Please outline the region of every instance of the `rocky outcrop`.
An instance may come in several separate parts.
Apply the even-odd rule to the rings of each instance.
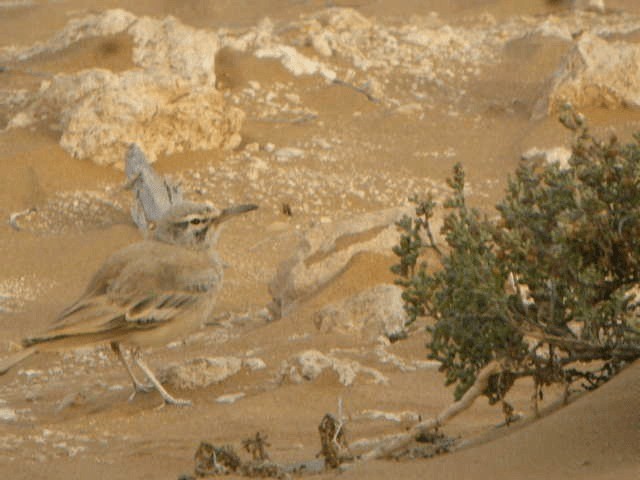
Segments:
[[[522,160],[535,163],[536,165],[541,163],[544,164],[557,164],[560,168],[565,169],[569,167],[569,160],[572,154],[570,149],[563,147],[556,147],[548,149],[540,149],[535,147],[528,150],[521,156]]]
[[[239,133],[244,117],[242,110],[227,105],[221,93],[216,90],[214,64],[220,41],[215,33],[190,27],[171,17],[160,20],[137,16],[122,10],[110,10],[73,21],[58,35],[47,43],[20,50],[2,50],[0,58],[26,59],[39,53],[58,50],[87,37],[123,33],[130,35],[134,44],[132,60],[136,68],[116,73],[99,67],[68,74],[58,74],[42,82],[39,91],[28,100],[25,107],[10,119],[7,128],[25,127],[35,123],[45,121],[61,129],[60,145],[77,159],[89,159],[99,164],[115,164],[121,167],[128,144],[136,142],[146,153],[152,163],[157,155],[189,150],[236,147],[241,141]]]
[[[350,386],[355,382],[356,378],[362,375],[366,375],[370,383],[383,384],[387,383],[387,378],[377,370],[364,366],[357,362],[352,360],[341,359],[325,354],[316,350],[308,350],[293,356],[290,360],[283,362],[280,369],[279,375],[280,379],[292,382],[298,384],[304,381],[312,381],[319,377],[324,371],[329,370],[334,372],[337,376],[340,383],[345,386]]]
[[[398,232],[394,223],[404,215],[413,212],[410,208],[393,208],[356,216],[342,221],[319,225],[308,231],[292,255],[279,266],[277,273],[269,287],[273,298],[271,309],[276,318],[285,315],[294,308],[296,304],[321,288],[339,275],[354,256],[362,252],[390,252],[392,246],[398,242]]]
[[[339,302],[327,306],[315,314],[314,321],[317,328],[323,333],[334,332],[353,334],[371,339],[375,339],[382,335],[389,337],[400,335],[404,328],[407,320],[407,316],[404,310],[401,295],[403,290],[396,285],[381,284]]]
[[[575,108],[592,107],[620,108],[618,107],[640,108],[640,49],[640,45],[621,41],[610,41],[585,33],[568,54],[563,63],[551,79],[546,93],[536,104],[533,115],[537,118],[553,113],[566,103],[571,103]]]
[[[206,357],[204,358],[196,358],[181,364],[176,364],[170,365],[159,372],[159,378],[162,383],[166,383],[177,389],[189,389],[204,388],[215,383],[219,383],[232,376],[237,374],[243,367],[252,371],[258,369],[263,368],[264,363],[259,359],[247,359],[243,360],[235,357]]]

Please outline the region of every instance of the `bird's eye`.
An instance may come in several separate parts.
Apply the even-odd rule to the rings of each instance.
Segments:
[[[199,218],[195,218],[191,220],[190,223],[194,225],[197,225],[201,223],[201,220]]]

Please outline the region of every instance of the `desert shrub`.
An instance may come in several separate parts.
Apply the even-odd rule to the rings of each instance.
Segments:
[[[400,262],[392,268],[403,288],[404,305],[411,321],[423,315],[433,318],[428,346],[429,357],[440,361],[448,384],[456,384],[455,396],[458,400],[474,382],[478,372],[493,359],[501,361],[503,373],[494,377],[485,392],[491,402],[502,399],[517,377],[532,376],[538,389],[555,381],[567,384],[579,380],[589,388],[612,376],[623,364],[640,356],[637,289],[640,278],[640,133],[633,143],[623,144],[615,136],[604,142],[591,135],[582,117],[569,109],[560,120],[576,134],[569,165],[523,160],[510,180],[504,197],[491,217],[466,204],[464,170],[457,164],[448,183],[452,193],[443,205],[446,211],[441,234],[446,245],[437,245],[430,228],[437,205],[429,195],[426,200],[412,199],[416,204],[416,217],[404,217],[398,224],[402,232],[399,243],[393,248]],[[435,251],[438,262],[426,264],[426,250]]]

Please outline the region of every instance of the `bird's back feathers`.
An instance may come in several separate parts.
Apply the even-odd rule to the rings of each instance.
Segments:
[[[23,340],[23,345],[28,346],[75,337],[88,337],[119,336],[130,332],[156,328],[195,307],[202,302],[211,302],[222,282],[222,267],[208,256],[206,252],[190,250],[176,246],[154,241],[146,241],[134,244],[113,254],[91,280],[83,296],[59,315],[50,329],[43,333]]]

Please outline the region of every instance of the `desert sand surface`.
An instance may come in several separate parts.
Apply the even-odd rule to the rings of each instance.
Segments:
[[[268,436],[270,458],[283,463],[313,460],[320,449],[317,427],[325,413],[343,414],[350,444],[402,431],[419,419],[435,416],[454,400],[437,365],[426,359],[424,322],[412,327],[407,339],[392,343],[387,339],[403,322],[402,306],[389,269],[396,260],[390,249],[397,237],[393,221],[412,209],[406,198],[431,191],[441,200],[453,164],[462,161],[468,176],[470,202],[490,212],[523,154],[535,148],[562,157],[572,137],[557,121],[559,106],[568,100],[586,115],[595,133],[627,139],[640,129],[640,3],[634,0],[605,0],[583,10],[569,1],[517,0],[467,0],[327,1],[261,0],[99,2],[67,0],[0,2],[0,359],[16,349],[22,337],[42,330],[81,293],[90,277],[111,253],[142,238],[130,216],[131,192],[124,189],[123,158],[128,142],[140,143],[157,171],[181,186],[186,198],[222,206],[252,202],[261,208],[226,225],[218,249],[228,268],[216,310],[199,331],[147,353],[148,363],[161,375],[168,390],[194,403],[188,408],[163,407],[157,393],[139,394],[131,402],[129,378],[107,345],[35,356],[0,378],[0,478],[175,479],[194,470],[193,456],[201,440],[236,447],[259,431]],[[325,472],[321,478],[582,479],[636,479],[640,471],[640,366],[636,362],[594,393],[573,386],[570,405],[560,406],[561,389],[547,389],[540,419],[531,418],[531,384],[517,383],[508,399],[524,419],[505,427],[502,411],[481,399],[442,430],[454,443],[451,452],[430,459],[380,460],[356,466],[345,473]]]

